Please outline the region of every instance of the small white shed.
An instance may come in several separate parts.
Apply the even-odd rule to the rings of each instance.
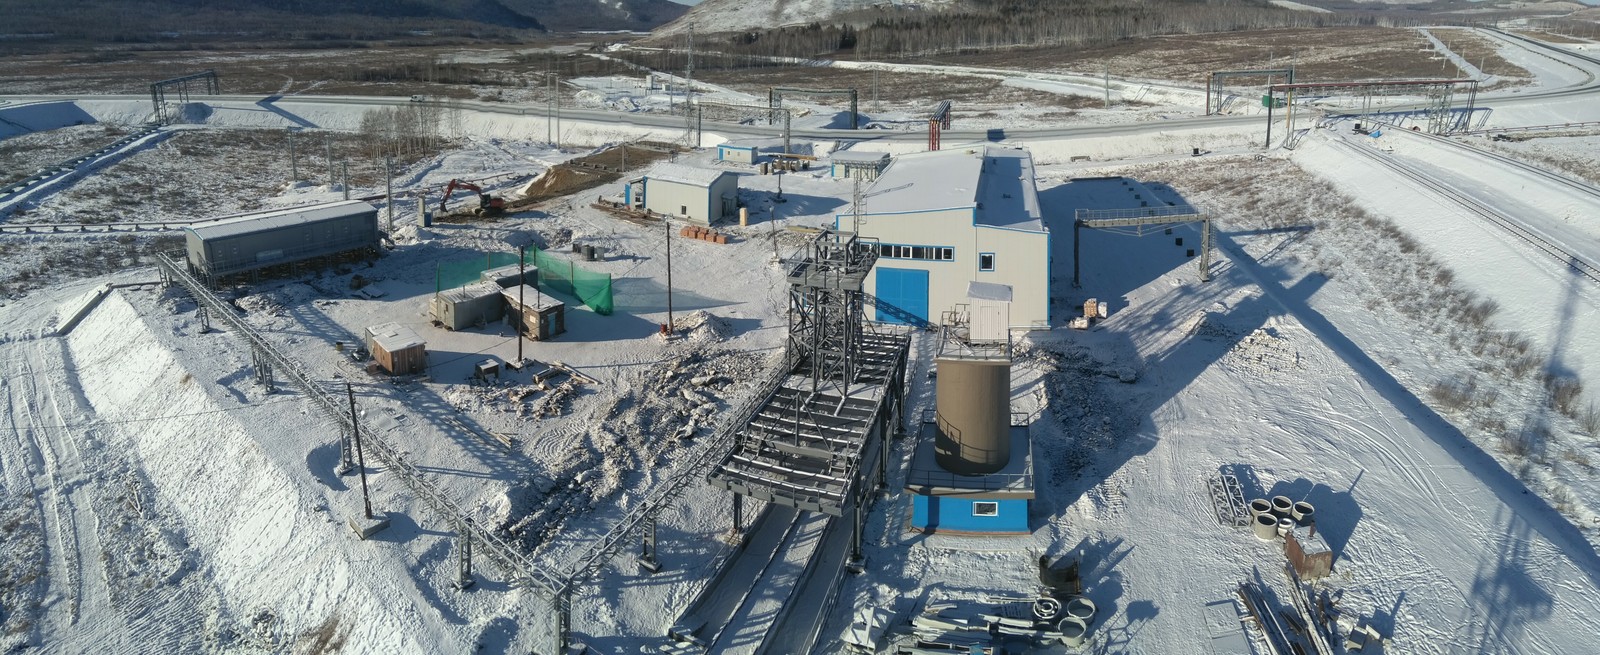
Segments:
[[[1010,307],[1012,300],[1012,289],[1010,285],[974,281],[969,283],[968,290],[970,325],[969,340],[973,342],[1008,342],[1010,321]]]
[[[694,224],[706,226],[737,215],[738,174],[728,171],[707,169],[672,163],[664,163],[658,165],[643,176],[630,181],[626,190],[626,202],[633,207],[680,218]]]
[[[740,145],[728,143],[717,146],[717,157],[719,161],[728,161],[746,164],[754,164],[756,160],[757,148],[752,145]]]

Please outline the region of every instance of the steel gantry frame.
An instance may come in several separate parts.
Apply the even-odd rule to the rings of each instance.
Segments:
[[[782,108],[784,95],[823,96],[848,96],[850,104],[850,125],[848,129],[858,129],[859,118],[858,105],[858,90],[854,88],[834,89],[816,89],[785,87],[769,87],[769,97],[768,106],[775,110]]]
[[[1143,236],[1143,226],[1180,224],[1198,222],[1202,224],[1202,240],[1198,265],[1200,282],[1210,281],[1209,272],[1213,239],[1211,219],[1189,204],[1164,207],[1097,210],[1087,209],[1078,209],[1075,216],[1073,242],[1073,287],[1080,288],[1081,250],[1081,228],[1102,229],[1122,227],[1135,227],[1137,236]]]
[[[1320,91],[1362,97],[1362,107],[1355,115],[1362,116],[1373,114],[1372,101],[1375,96],[1384,96],[1421,93],[1430,98],[1423,111],[1428,120],[1428,131],[1434,134],[1447,134],[1468,126],[1474,109],[1479,81],[1471,79],[1394,79],[1380,80],[1315,83],[1274,84],[1268,87],[1268,95],[1274,97],[1281,91],[1287,94],[1286,109],[1288,113],[1286,132],[1293,133],[1294,106],[1293,97],[1296,91]],[[1465,110],[1455,117],[1454,98],[1457,86],[1465,85],[1468,89]],[[1269,103],[1266,146],[1271,147],[1272,107]]]
[[[176,92],[180,104],[189,102],[190,85],[198,83],[204,85],[204,95],[219,95],[221,91],[219,79],[214,69],[208,69],[201,72],[185,76],[154,82],[150,86],[155,122],[165,124],[171,117],[166,110],[167,93]]]
[[[568,580],[534,561],[473,520],[468,512],[427,480],[402,452],[377,435],[368,432],[362,437],[363,444],[384,466],[438,516],[449,522],[457,533],[458,563],[456,586],[463,588],[473,585],[472,555],[475,547],[518,583],[536,591],[552,608],[556,625],[548,634],[535,634],[546,642],[534,651],[542,655],[559,655],[564,653],[570,631],[570,585]],[[302,392],[308,399],[341,429],[341,467],[353,466],[350,443],[357,427],[354,417],[335,396],[307,376],[301,366],[270,343],[234,310],[189,273],[181,251],[175,253],[160,253],[157,257],[163,285],[180,285],[197,301],[208,319],[219,318],[250,347],[257,377],[270,391],[274,370]]]
[[[1295,83],[1295,71],[1293,67],[1280,69],[1235,70],[1229,71],[1215,71],[1210,74],[1207,81],[1206,104],[1206,110],[1205,115],[1211,115],[1215,112],[1220,112],[1225,98],[1225,90],[1219,80],[1236,77],[1268,77],[1268,88],[1272,87],[1271,76],[1280,75],[1286,77],[1286,83]]]
[[[713,121],[721,120],[739,123],[749,120],[759,120],[764,118],[770,122],[782,121],[783,155],[790,155],[792,110],[779,107],[764,107],[760,105],[729,103],[701,100],[695,100],[693,114],[695,121],[694,130],[696,135],[694,147],[700,147],[703,140],[703,124],[709,112]]]

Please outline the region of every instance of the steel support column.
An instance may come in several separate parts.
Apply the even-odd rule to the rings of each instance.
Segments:
[[[641,542],[641,552],[638,558],[638,562],[642,568],[652,573],[659,572],[661,567],[657,554],[657,521],[653,515],[648,518],[642,531]]]
[[[475,583],[472,562],[472,538],[470,530],[463,528],[458,529],[457,540],[458,570],[454,587],[463,590],[472,587]]]

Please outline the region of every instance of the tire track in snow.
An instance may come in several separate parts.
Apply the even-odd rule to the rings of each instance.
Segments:
[[[93,433],[87,429],[80,434],[74,429],[51,429],[44,435],[60,458],[60,470],[68,481],[68,487],[59,491],[68,499],[78,552],[77,595],[76,605],[81,619],[93,627],[86,629],[80,626],[73,634],[83,640],[77,643],[103,644],[127,633],[127,627],[113,605],[109,575],[104,558],[106,553],[99,535],[100,517],[96,512],[91,486],[106,482],[87,475],[85,458],[76,438]],[[62,412],[61,392],[69,393],[76,387],[66,371],[73,369],[64,342],[59,339],[36,341],[33,349],[35,357],[30,359],[30,370],[47,369],[44,379],[52,425],[84,424],[92,412],[73,398],[71,412]],[[58,351],[60,365],[45,367],[36,365],[47,343]]]
[[[1296,418],[1296,425],[1330,425],[1339,429],[1341,441],[1347,443],[1349,438],[1356,438],[1366,447],[1361,451],[1377,457],[1389,464],[1389,469],[1400,476],[1438,510],[1448,512],[1441,499],[1436,477],[1431,479],[1418,471],[1431,470],[1431,465],[1422,462],[1391,436],[1395,432],[1391,424],[1386,431],[1351,414],[1335,410],[1333,403],[1325,401],[1318,404],[1284,403],[1279,409],[1283,414]],[[1371,416],[1377,417],[1387,423],[1386,419],[1362,397],[1338,398],[1340,403],[1363,408]],[[1335,388],[1327,390],[1337,394],[1343,390]],[[1289,429],[1286,425],[1279,429]]]
[[[61,596],[67,603],[66,625],[77,624],[81,594],[81,573],[78,560],[80,552],[75,522],[62,518],[73,512],[69,501],[64,500],[66,489],[61,480],[59,458],[45,433],[48,429],[38,415],[38,390],[36,373],[27,349],[19,350],[13,380],[25,380],[21,409],[27,420],[27,442],[42,464],[42,475],[47,483],[42,494],[48,497],[46,515],[49,531],[55,538],[57,555],[50,559],[60,581],[52,574],[48,588]],[[13,413],[19,408],[13,391]]]

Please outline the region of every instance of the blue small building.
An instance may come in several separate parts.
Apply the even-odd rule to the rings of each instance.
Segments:
[[[977,475],[961,475],[946,470],[937,464],[934,451],[937,423],[924,423],[922,440],[907,478],[906,489],[914,495],[910,520],[912,529],[930,533],[980,535],[1025,535],[1031,532],[1029,516],[1031,503],[1035,496],[1032,471],[1031,440],[1027,426],[1011,427],[1011,457],[1005,468],[993,473]]]

